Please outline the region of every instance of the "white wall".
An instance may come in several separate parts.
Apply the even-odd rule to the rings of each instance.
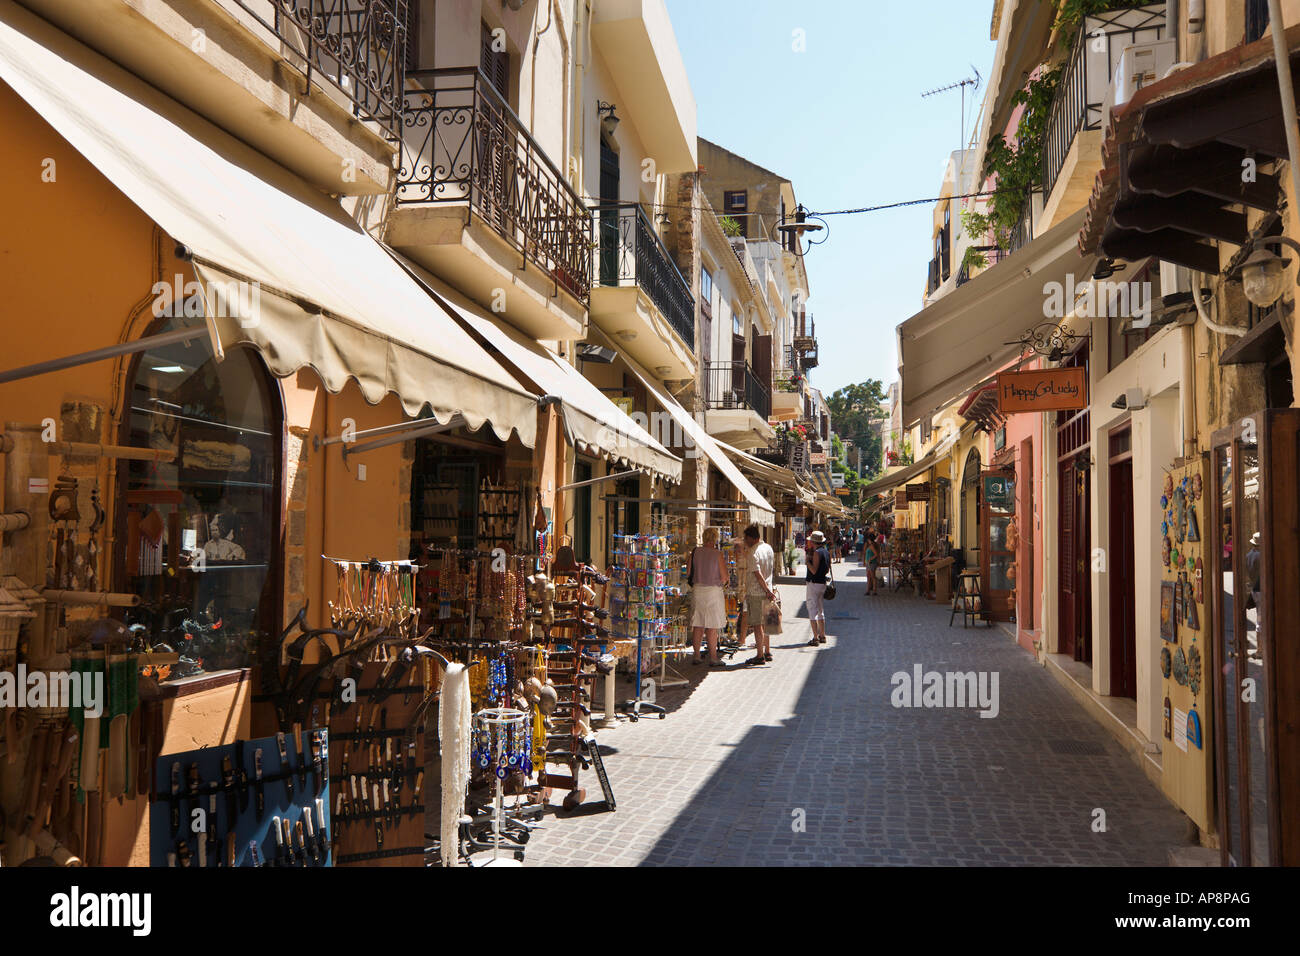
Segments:
[[[1162,536],[1159,529],[1162,513],[1159,503],[1165,470],[1181,452],[1183,429],[1179,396],[1182,367],[1182,341],[1179,329],[1171,326],[1162,330],[1112,372],[1093,379],[1091,420],[1094,466],[1092,489],[1092,546],[1104,549],[1109,557],[1109,431],[1132,415],[1136,634],[1138,729],[1157,746],[1163,738],[1159,622]],[[1103,574],[1093,573],[1093,690],[1100,694],[1110,693],[1110,659],[1109,579]],[[1148,397],[1148,407],[1133,412],[1111,408],[1112,404],[1127,388],[1141,388]],[[1098,321],[1093,329],[1100,332],[1093,356],[1099,360],[1109,352]],[[1107,574],[1112,571],[1108,557]]]

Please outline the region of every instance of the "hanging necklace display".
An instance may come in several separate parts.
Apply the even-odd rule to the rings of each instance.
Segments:
[[[98,533],[105,519],[105,513],[100,502],[100,491],[97,479],[90,498],[93,517],[88,529],[88,538],[86,548],[87,560],[86,583],[85,589],[91,591],[99,591],[99,552]]]

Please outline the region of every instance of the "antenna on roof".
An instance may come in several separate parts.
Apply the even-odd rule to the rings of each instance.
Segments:
[[[959,135],[959,148],[966,149],[964,130],[965,110],[965,95],[966,87],[970,85],[973,94],[979,88],[982,78],[978,70],[972,65],[972,70],[974,77],[964,79],[960,81],[927,91],[920,94],[924,99],[937,94],[957,89],[961,91],[961,111]]]

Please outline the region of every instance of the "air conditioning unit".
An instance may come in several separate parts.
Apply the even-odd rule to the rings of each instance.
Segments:
[[[1163,78],[1175,62],[1176,50],[1176,41],[1172,38],[1135,44],[1124,49],[1114,72],[1113,79],[1103,106],[1103,125],[1108,126],[1112,110],[1128,103],[1139,89]]]
[[[1187,267],[1160,260],[1160,290],[1162,297],[1171,296],[1180,293],[1189,293],[1191,288],[1190,279],[1190,273]]]

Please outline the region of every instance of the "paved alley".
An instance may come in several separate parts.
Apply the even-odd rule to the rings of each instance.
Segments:
[[[548,817],[527,846],[526,865],[1024,865],[1166,865],[1169,848],[1185,843],[1183,817],[1111,738],[1087,716],[1059,685],[1000,629],[948,627],[948,610],[901,593],[864,597],[862,569],[839,565],[840,596],[832,605],[828,645],[810,649],[802,585],[781,584],[787,618],[784,633],[773,638],[774,663],[760,667],[745,667],[746,651],[726,671],[682,666],[693,686],[659,692],[670,714],[599,731],[599,741],[618,804],[616,812]],[[904,709],[891,706],[891,675],[920,663],[925,670],[998,672],[999,712],[995,718],[981,718],[975,708]],[[602,799],[593,771],[583,775],[589,805]],[[1096,810],[1105,811],[1105,832],[1093,832]]]

